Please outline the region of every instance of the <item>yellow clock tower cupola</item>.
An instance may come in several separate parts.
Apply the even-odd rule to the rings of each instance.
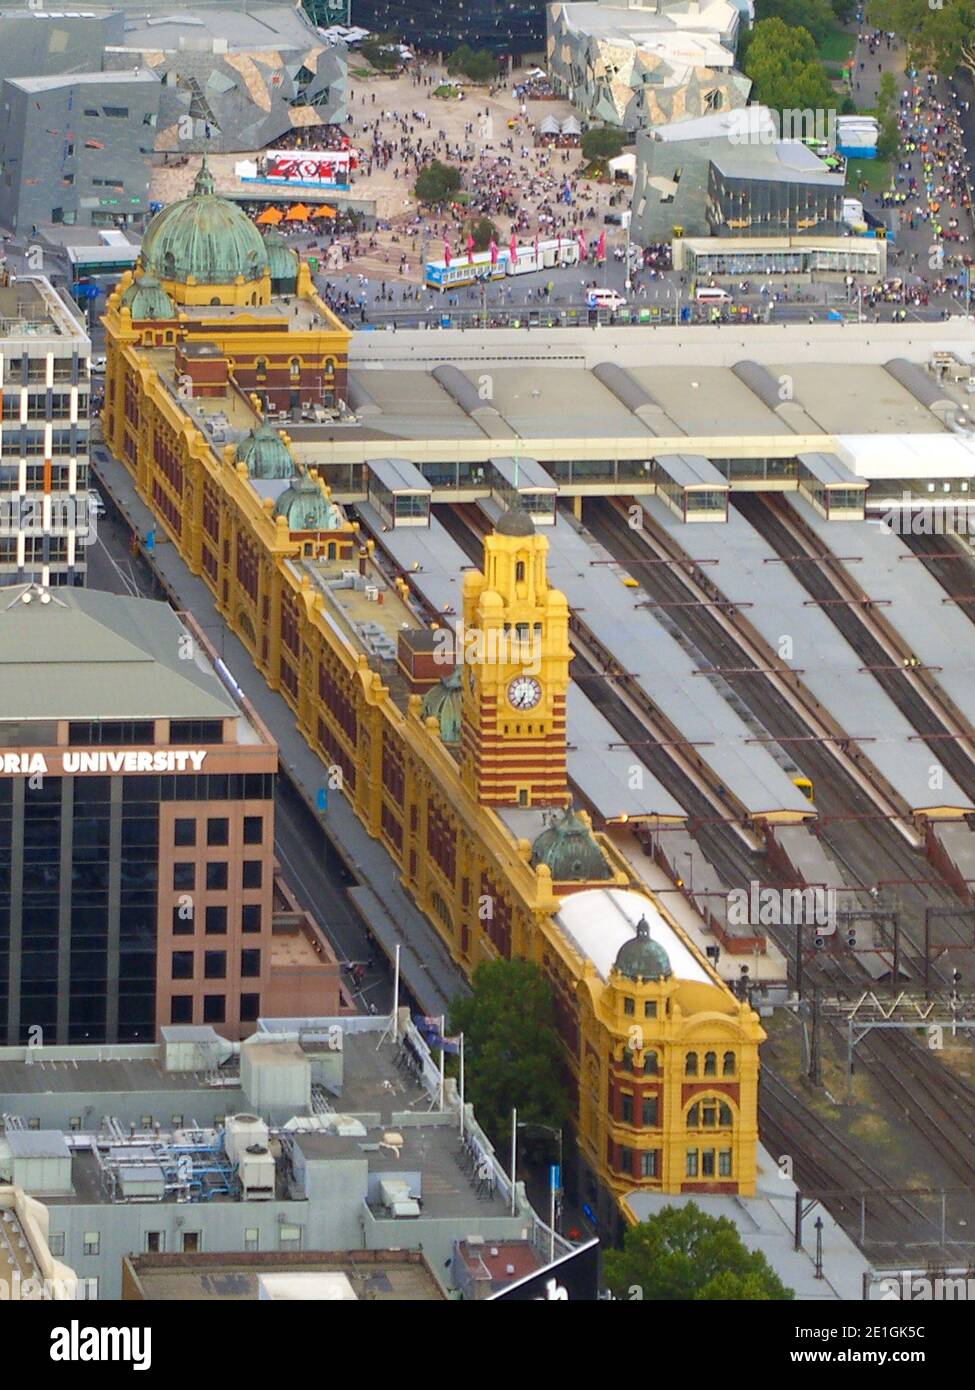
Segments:
[[[495,531],[484,538],[484,573],[467,572],[463,592],[463,696],[462,767],[463,780],[482,805],[563,806],[568,798],[566,767],[566,696],[569,664],[568,607],[564,594],[550,587],[546,575],[547,538],[537,533],[529,514],[518,503],[499,517]]]

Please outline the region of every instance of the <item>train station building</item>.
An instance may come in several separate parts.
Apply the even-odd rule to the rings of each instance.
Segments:
[[[908,344],[883,329],[809,332],[785,364],[773,330],[703,332],[692,362],[685,341],[667,331],[538,333],[349,335],[327,348],[352,371],[343,378],[345,409],[334,422],[264,420],[258,393],[217,376],[189,401],[173,389],[181,337],[213,335],[210,304],[239,303],[238,323],[251,313],[239,284],[170,265],[164,293],[181,308],[168,343],[153,320],[128,308],[157,270],[153,262],[122,283],[107,307],[108,382],[104,438],[192,573],[200,578],[268,685],[284,697],[303,735],[464,973],[497,956],[535,959],[551,981],[574,1120],[580,1192],[609,1211],[627,1191],[748,1193],[754,1190],[759,1014],[728,985],[774,950],[759,930],[736,932],[707,907],[716,954],[689,932],[671,894],[687,860],[698,891],[720,899],[688,828],[686,801],[646,766],[576,679],[568,636],[583,633],[588,659],[620,681],[652,721],[660,747],[685,748],[715,816],[732,823],[758,853],[773,839],[798,861],[813,854],[815,803],[652,612],[631,574],[588,531],[609,505],[652,504],[655,544],[678,532],[699,580],[742,520],[730,502],[738,493],[782,493],[807,528],[863,518],[873,480],[858,472],[864,433],[922,435],[946,458],[966,441],[947,421],[964,396],[926,368],[936,350],[971,356],[964,330],[924,324]],[[963,821],[971,802],[954,780],[920,791],[908,726],[885,710],[891,745],[875,756],[906,819]],[[155,446],[165,424],[172,452]]]

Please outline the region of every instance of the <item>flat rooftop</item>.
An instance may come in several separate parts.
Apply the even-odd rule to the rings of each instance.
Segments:
[[[63,352],[74,345],[85,354],[90,350],[90,343],[82,324],[45,278],[41,276],[29,277],[20,275],[8,286],[0,287],[0,340],[7,338],[26,339],[38,338],[38,349],[45,347],[42,339],[59,338],[72,340],[61,345]]]
[[[297,1257],[284,1253],[274,1256],[262,1255],[130,1255],[127,1262],[144,1298],[151,1301],[258,1301],[260,1279],[263,1275],[337,1273],[345,1275],[359,1301],[441,1301],[446,1297],[419,1251],[366,1251],[358,1250],[345,1252],[303,1252]]]

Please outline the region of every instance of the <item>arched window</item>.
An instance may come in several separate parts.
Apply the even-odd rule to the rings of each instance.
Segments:
[[[516,582],[524,582],[525,578],[525,565],[524,561],[518,561],[516,564],[516,575],[515,573]]]
[[[290,378],[292,382],[300,381],[301,375],[301,364],[299,358],[295,357],[290,359],[289,366]]]
[[[698,1056],[696,1052],[690,1052],[686,1054],[685,1063],[685,1075],[690,1076],[694,1076],[698,1075]]]
[[[726,1051],[723,1056],[723,1075],[727,1076],[734,1075],[736,1070],[735,1063],[735,1053],[732,1051]]]
[[[164,254],[163,261],[163,274],[168,278],[174,278],[176,269],[175,258],[173,251],[168,251]]]
[[[643,1069],[645,1074],[650,1075],[656,1075],[658,1071],[657,1053],[653,1051],[646,1051],[644,1054],[644,1062]]]
[[[257,358],[255,365],[255,371],[258,378],[265,378],[267,374],[267,361],[263,358]]]
[[[707,1096],[695,1101],[688,1109],[686,1117],[686,1128],[693,1129],[731,1128],[733,1124],[733,1115],[729,1105],[715,1096]]]
[[[330,357],[325,359],[324,364],[324,368],[326,376],[333,376],[335,371],[335,360]]]
[[[716,1075],[717,1069],[717,1058],[715,1052],[710,1051],[705,1054],[704,1065],[704,1076],[712,1076]]]

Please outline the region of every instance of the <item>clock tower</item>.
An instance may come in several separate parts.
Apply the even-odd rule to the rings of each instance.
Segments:
[[[467,572],[463,588],[463,646],[457,657],[463,668],[462,774],[465,784],[481,804],[508,806],[563,806],[568,798],[566,767],[566,696],[569,664],[568,607],[565,595],[549,586],[546,575],[547,538],[537,533],[529,515],[518,503],[500,517],[495,531],[484,538],[484,573]]]

